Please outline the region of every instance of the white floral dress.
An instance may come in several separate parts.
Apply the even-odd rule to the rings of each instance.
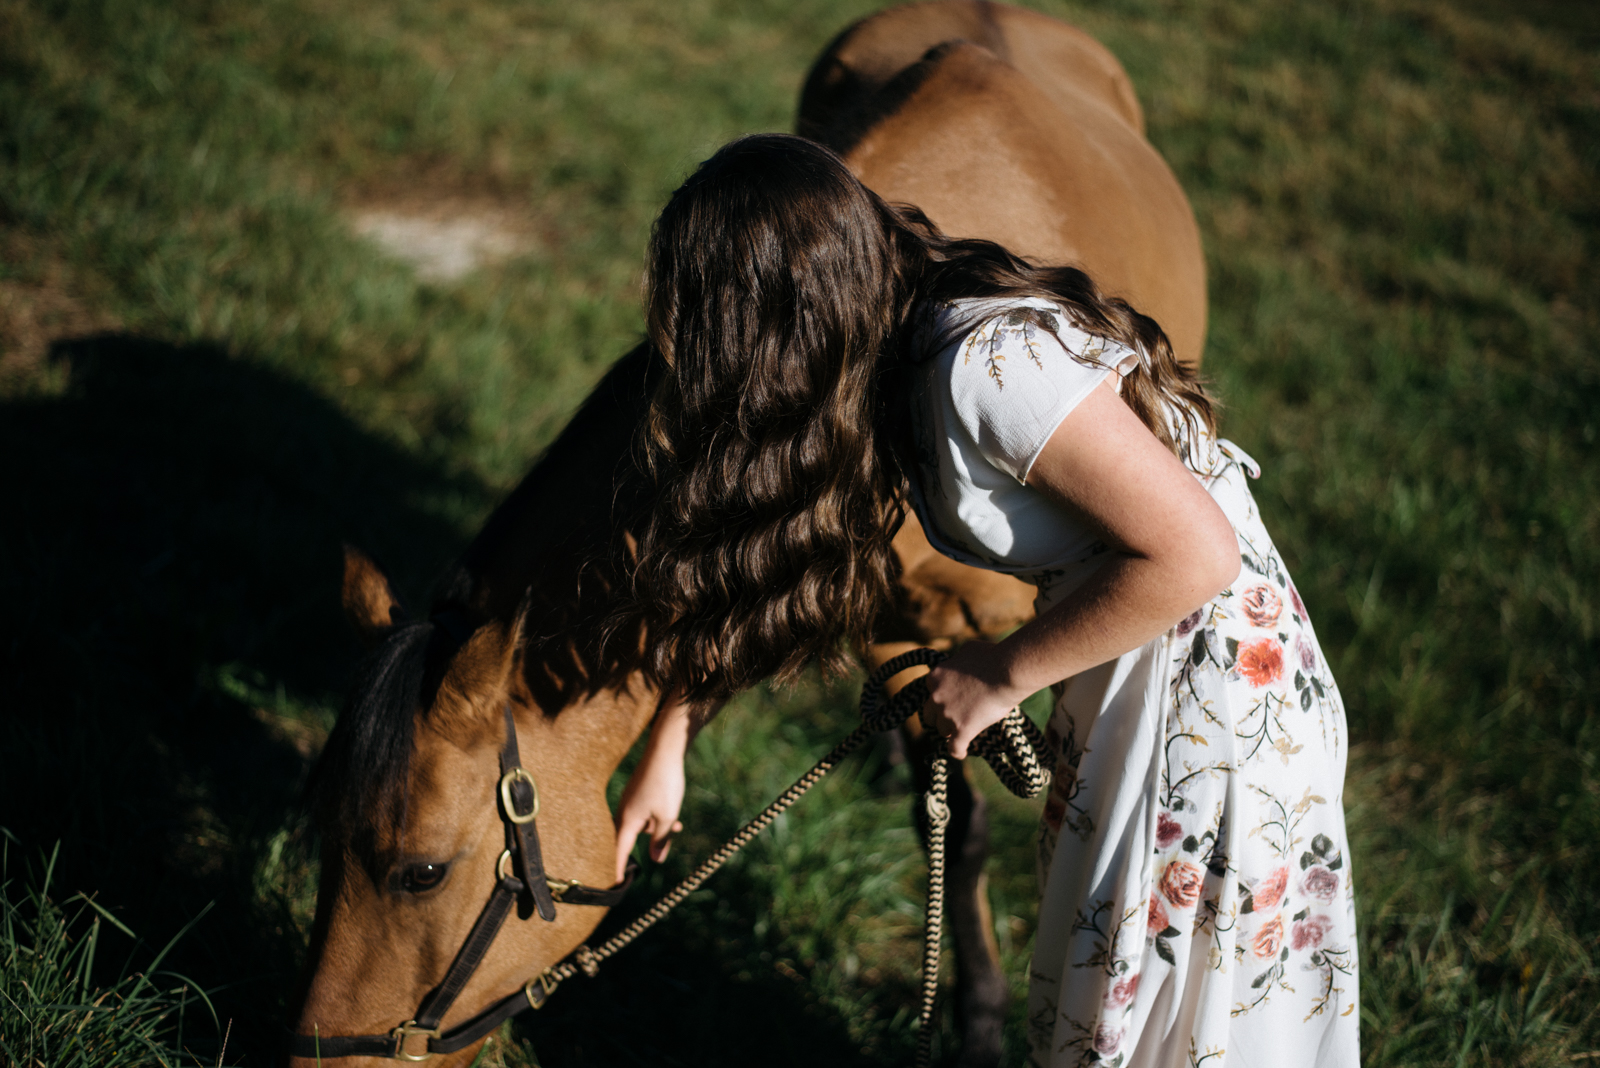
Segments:
[[[1342,799],[1348,739],[1341,700],[1298,594],[1262,522],[1245,480],[1260,474],[1253,460],[1232,443],[1180,433],[1186,463],[1229,517],[1238,537],[1243,569],[1233,585],[1164,636],[1060,684],[1047,736],[1056,763],[1039,835],[1040,912],[1027,1006],[1033,1064],[1040,1066],[1354,1068],[1358,1063],[1356,931]],[[1120,345],[1078,330],[1057,305],[1033,301],[963,301],[928,311],[929,355],[917,372],[913,413],[918,462],[913,500],[933,545],[959,561],[1017,574],[1038,584],[1040,612],[1067,596],[1107,558],[1090,530],[1023,482],[1032,461],[1067,414],[1110,373],[1129,374],[1140,357]]]

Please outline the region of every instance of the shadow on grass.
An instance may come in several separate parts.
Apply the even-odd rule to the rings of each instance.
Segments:
[[[802,976],[791,968],[781,972],[772,960],[749,952],[746,943],[708,935],[702,923],[685,916],[683,923],[669,920],[607,963],[595,979],[574,978],[565,983],[548,1009],[518,1018],[517,1033],[529,1040],[543,1068],[602,1066],[805,1065],[877,1066],[911,1061],[911,1046],[886,1050],[863,1046],[837,1012],[819,1003]],[[656,895],[640,893],[636,904],[609,918],[591,944],[611,934]],[[914,1008],[918,991],[909,983],[889,983],[879,999]],[[760,905],[740,894],[722,921],[753,923]]]
[[[328,400],[274,373],[205,345],[178,347],[130,336],[107,335],[57,343],[51,356],[71,369],[66,395],[0,402],[0,556],[3,560],[4,770],[0,775],[0,818],[32,852],[62,842],[57,896],[87,891],[157,947],[211,900],[218,905],[177,948],[166,964],[219,993],[218,1012],[233,1020],[229,1059],[268,1064],[301,952],[311,893],[298,793],[356,649],[339,616],[340,543],[348,538],[381,555],[413,596],[463,539],[448,509],[485,500],[484,487],[439,469],[362,430]],[[108,945],[100,959],[115,966],[129,947]]]

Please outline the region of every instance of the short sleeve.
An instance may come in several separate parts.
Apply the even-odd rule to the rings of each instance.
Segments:
[[[1041,450],[1068,414],[1113,371],[1124,377],[1138,365],[1138,354],[1122,344],[1076,329],[1057,311],[1031,307],[1006,311],[980,324],[956,346],[951,372],[951,399],[956,419],[983,457],[994,467],[1023,482]],[[1053,321],[1056,331],[1041,324]]]

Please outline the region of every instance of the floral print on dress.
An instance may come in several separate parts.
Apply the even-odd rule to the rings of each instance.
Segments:
[[[1155,643],[1149,669],[1165,677],[1163,705],[1147,714],[1160,716],[1159,761],[1150,796],[1146,861],[1127,860],[1122,891],[1074,905],[1057,901],[1046,879],[1028,1015],[1034,1065],[1118,1068],[1151,1045],[1164,1051],[1153,1063],[1225,1066],[1233,1059],[1320,1068],[1355,1068],[1357,1044],[1355,931],[1341,805],[1345,736],[1343,710],[1301,599],[1259,518],[1245,482],[1255,465],[1230,443],[1205,440],[1190,448],[1191,466],[1232,520],[1239,538],[1241,571],[1234,584]],[[1052,738],[1072,737],[1080,750],[1070,772],[1073,802],[1087,819],[1104,810],[1107,792],[1128,793],[1128,772],[1145,759],[1137,749],[1118,754],[1097,741],[1111,713],[1089,723],[1068,686],[1050,722]],[[1087,838],[1053,840],[1053,877],[1074,866],[1106,867],[1129,829],[1096,824]],[[1147,1033],[1149,1007],[1164,983],[1176,984],[1200,1005],[1191,1034]],[[1063,938],[1043,917],[1047,911],[1070,908],[1076,916]],[[1050,835],[1051,808],[1047,805],[1041,840]]]

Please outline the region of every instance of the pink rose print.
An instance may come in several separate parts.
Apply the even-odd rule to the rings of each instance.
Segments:
[[[1158,936],[1170,926],[1170,921],[1165,908],[1157,894],[1152,893],[1149,902],[1147,921],[1148,931],[1151,936]]]
[[[1241,600],[1244,613],[1253,626],[1264,629],[1269,628],[1278,621],[1282,610],[1282,602],[1276,591],[1266,584],[1260,584],[1246,591]]]
[[[1284,928],[1281,916],[1274,916],[1272,920],[1263,925],[1256,934],[1252,942],[1252,951],[1258,959],[1270,959],[1278,953],[1282,946],[1284,935]]]
[[[1200,622],[1202,615],[1202,610],[1198,609],[1178,623],[1176,633],[1178,637],[1184,637],[1191,633]]]
[[[1255,884],[1252,896],[1255,912],[1266,913],[1278,908],[1288,883],[1289,871],[1288,867],[1279,867]]]
[[[1156,838],[1158,848],[1162,850],[1168,849],[1182,838],[1184,834],[1181,824],[1168,813],[1163,811],[1158,814],[1158,818]]]
[[[1297,648],[1300,665],[1305,671],[1314,672],[1319,664],[1315,648],[1311,642],[1302,637],[1297,640]]]
[[[1119,1008],[1126,1005],[1133,1000],[1138,988],[1141,977],[1138,973],[1121,978],[1110,987],[1105,1000],[1108,1007]]]
[[[1283,672],[1282,646],[1273,638],[1263,638],[1239,644],[1236,663],[1239,673],[1254,687],[1259,688],[1279,680]]]
[[[1097,1029],[1094,1039],[1094,1049],[1103,1056],[1110,1056],[1116,1053],[1121,1047],[1125,1032],[1120,1028],[1115,1028],[1108,1024],[1101,1024]]]
[[[1309,617],[1301,598],[1294,584],[1291,581],[1288,586],[1288,591],[1295,611],[1302,621],[1308,619]]]
[[[1338,894],[1340,883],[1338,875],[1323,865],[1313,865],[1306,870],[1300,881],[1300,890],[1302,894],[1323,904],[1332,904]]]
[[[1184,861],[1173,861],[1166,866],[1160,881],[1160,889],[1168,900],[1184,909],[1193,908],[1198,901],[1203,881],[1202,869],[1195,865]]]
[[[1333,925],[1332,917],[1323,916],[1312,916],[1292,924],[1290,935],[1291,948],[1296,951],[1320,948]]]

